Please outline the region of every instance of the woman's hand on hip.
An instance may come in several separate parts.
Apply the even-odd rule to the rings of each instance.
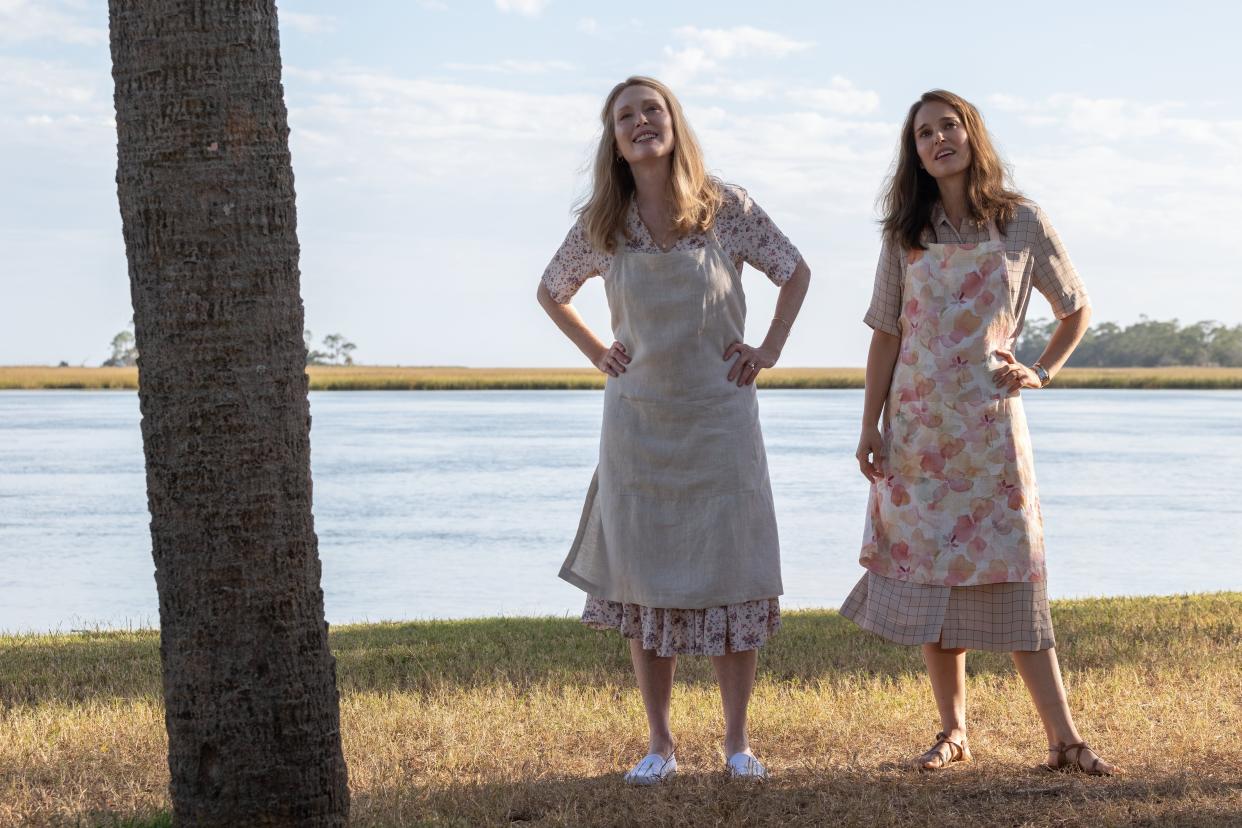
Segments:
[[[997,349],[996,354],[1007,364],[994,372],[992,376],[997,387],[1005,388],[1009,394],[1018,392],[1022,388],[1040,388],[1041,384],[1038,376],[1033,369],[1018,362],[1012,352],[1004,349]]]
[[[771,352],[762,347],[754,348],[741,342],[734,342],[724,351],[723,360],[728,361],[732,358],[736,357],[727,374],[728,382],[734,382],[739,387],[752,384],[761,370],[772,367],[776,362],[778,355]]]
[[[631,360],[624,345],[615,340],[612,345],[608,348],[593,362],[599,371],[615,378],[626,371],[626,366]]]
[[[883,442],[880,430],[873,425],[863,427],[856,452],[856,456],[861,473],[872,483],[876,482],[884,476],[880,466],[883,453]]]

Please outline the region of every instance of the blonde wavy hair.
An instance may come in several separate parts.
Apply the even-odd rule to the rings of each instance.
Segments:
[[[720,180],[707,173],[701,148],[677,98],[666,85],[650,77],[632,76],[614,87],[607,97],[601,111],[602,132],[594,159],[592,190],[577,207],[577,214],[582,218],[588,240],[598,250],[609,253],[615,252],[617,236],[624,232],[626,215],[631,197],[635,191],[635,182],[628,164],[620,155],[615,136],[613,108],[618,97],[628,86],[644,86],[660,94],[668,105],[674,141],[669,197],[675,228],[679,236],[694,232],[704,232],[711,227],[723,201]]]
[[[916,114],[923,105],[930,102],[940,102],[953,108],[961,119],[966,131],[971,154],[966,187],[967,206],[972,218],[979,223],[992,219],[1003,233],[1006,224],[1012,220],[1023,195],[1010,185],[1010,173],[993,144],[982,117],[974,105],[954,93],[938,89],[926,92],[911,105],[902,128],[896,165],[881,196],[883,233],[890,241],[906,249],[923,249],[923,232],[930,229],[933,207],[940,197],[935,179],[920,166],[914,132]]]

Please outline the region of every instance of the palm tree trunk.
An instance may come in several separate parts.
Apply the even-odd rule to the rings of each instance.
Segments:
[[[118,191],[134,309],[152,543],[161,627],[161,650],[174,818],[179,826],[339,826],[347,821],[349,798],[341,745],[334,659],[329,651],[311,506],[308,404],[293,183],[274,0],[109,0],[118,138]]]

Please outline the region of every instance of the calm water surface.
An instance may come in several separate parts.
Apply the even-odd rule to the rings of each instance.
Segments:
[[[597,452],[602,395],[596,392],[328,392],[311,394],[315,513],[329,622],[513,614],[578,613],[583,594],[555,577],[575,531]],[[1047,536],[1050,593],[1055,597],[1242,589],[1237,543],[1242,539],[1242,392],[1060,391],[1027,394]],[[148,528],[137,396],[127,392],[0,392],[0,630],[65,630],[89,626],[155,626],[158,620]],[[853,459],[862,393],[857,391],[765,391],[761,404],[782,542],[786,607],[838,606],[861,572],[856,562],[867,489]]]

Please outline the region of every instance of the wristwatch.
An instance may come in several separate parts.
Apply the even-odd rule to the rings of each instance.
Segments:
[[[1038,361],[1031,366],[1033,371],[1035,372],[1039,380],[1041,388],[1047,387],[1051,381],[1051,377],[1047,370]]]

